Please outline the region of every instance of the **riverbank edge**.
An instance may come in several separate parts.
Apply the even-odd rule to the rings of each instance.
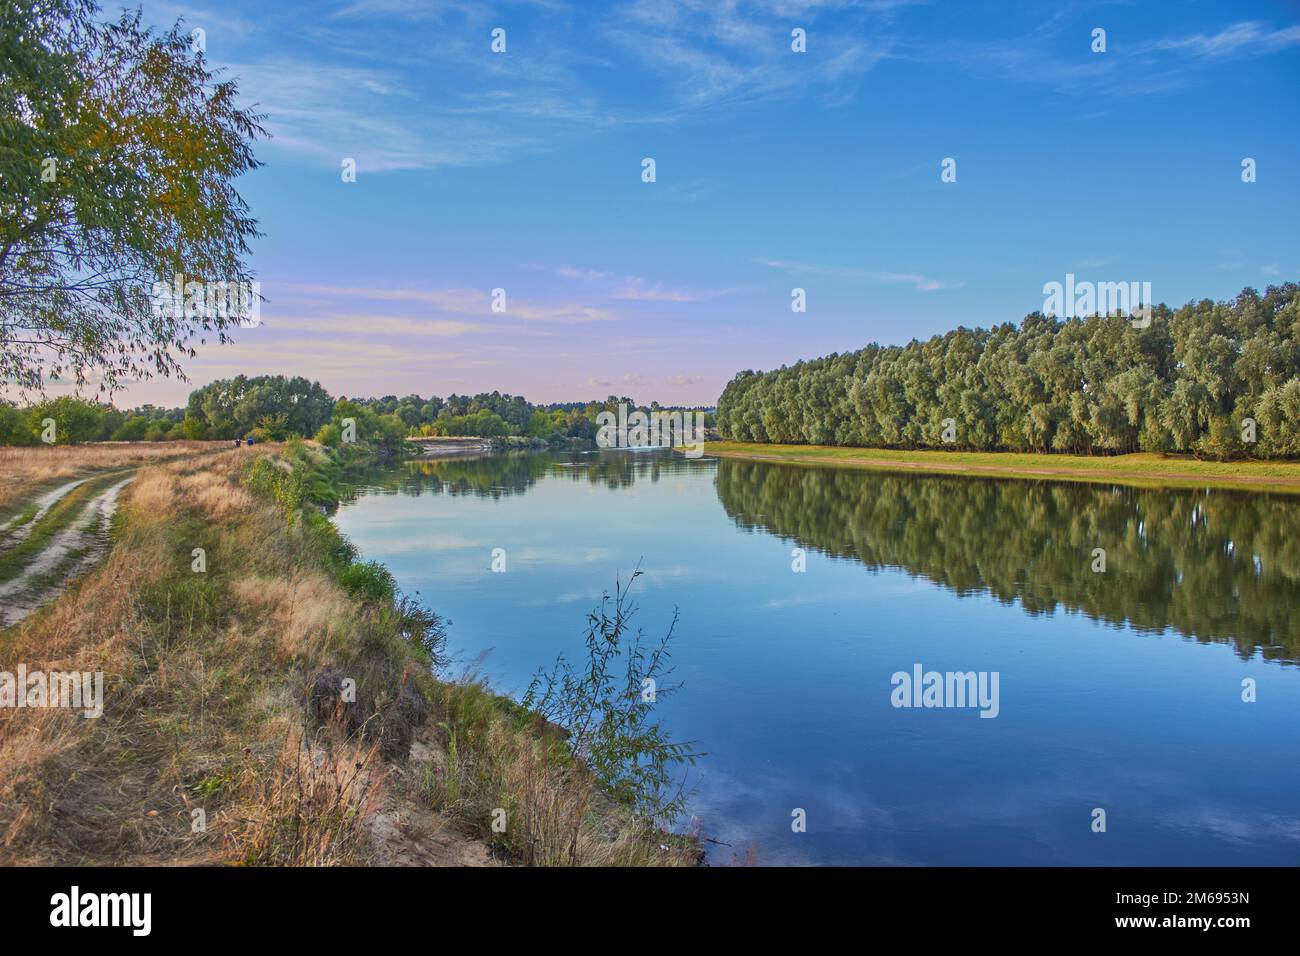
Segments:
[[[1209,462],[1145,453],[1108,457],[1082,458],[1076,456],[990,452],[905,451],[837,446],[760,444],[762,443],[706,442],[703,454],[710,456],[801,465],[820,465],[882,471],[973,477],[1116,484],[1149,489],[1215,489],[1300,495],[1300,462]],[[1260,474],[1266,469],[1284,474]]]
[[[494,691],[478,678],[447,679],[434,673],[442,647],[429,646],[428,652],[393,662],[394,667],[409,677],[412,663],[426,669],[421,678],[443,702],[446,720],[437,722],[441,740],[424,739],[424,744],[440,747],[439,759],[430,762],[418,787],[421,796],[429,796],[428,772],[439,762],[444,773],[454,773],[446,761],[457,761],[467,752],[501,746],[489,738],[504,730],[521,750],[551,765],[569,786],[577,779],[592,792],[584,795],[583,827],[596,842],[605,836],[615,848],[607,858],[598,849],[587,860],[580,860],[575,847],[569,847],[570,860],[562,861],[537,853],[536,846],[522,848],[495,829],[495,815],[506,807],[494,807],[489,814],[461,811],[452,795],[444,793],[444,815],[454,819],[461,829],[482,842],[497,862],[515,865],[582,863],[629,866],[702,865],[706,856],[700,839],[694,835],[664,831],[651,821],[634,818],[601,789],[582,766],[571,758],[564,742],[568,732],[527,709],[514,699]],[[479,448],[482,438],[443,439],[432,455],[427,447],[414,455],[409,441],[405,453],[394,455],[362,445],[351,447],[347,456],[312,442],[291,443],[278,453],[289,460],[303,487],[309,489],[299,507],[334,515],[341,501],[336,483],[354,469],[376,463],[460,457],[523,447],[525,443],[491,441]],[[354,567],[378,568],[393,586],[379,601],[385,612],[400,620],[409,613],[409,599],[398,590],[387,569],[355,552]],[[450,724],[452,711],[482,709],[500,722],[479,725],[476,733],[458,740]],[[529,785],[543,791],[532,795],[537,803],[554,806],[574,797],[560,786],[547,793],[547,773],[531,768]],[[329,526],[336,537],[344,540],[331,520]],[[528,442],[527,447],[546,447],[546,443]],[[284,502],[286,512],[292,514],[293,507]],[[334,544],[326,538],[326,550]]]
[[[399,592],[387,568],[364,559],[327,517],[339,499],[333,483],[370,454],[357,446],[340,455],[308,441],[204,454],[192,460],[144,467],[113,524],[110,556],[59,599],[0,636],[0,664],[65,672],[93,660],[108,681],[103,720],[50,710],[37,719],[0,723],[0,738],[11,744],[0,758],[0,863],[118,865],[692,865],[701,861],[699,840],[664,832],[618,806],[568,750],[564,733],[472,676],[448,677],[442,650],[446,625],[436,614]],[[206,829],[193,825],[194,812],[203,811]],[[53,839],[70,829],[86,839]]]

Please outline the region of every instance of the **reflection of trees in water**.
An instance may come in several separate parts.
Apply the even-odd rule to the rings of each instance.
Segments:
[[[725,511],[741,527],[768,531],[808,549],[859,561],[871,568],[900,568],[961,594],[988,593],[1005,603],[1018,602],[1031,614],[1051,614],[1060,606],[1112,624],[1128,623],[1146,632],[1168,628],[1204,641],[1232,641],[1243,657],[1262,646],[1265,657],[1295,662],[1300,656],[1300,621],[1293,613],[1300,605],[1300,502],[1280,495],[1158,491],[1062,483],[909,476],[722,459],[715,483]],[[1106,573],[1091,572],[1093,548],[1106,549]]]
[[[363,491],[417,496],[426,493],[500,498],[524,493],[544,476],[618,489],[629,487],[638,479],[657,481],[661,474],[683,470],[690,465],[672,453],[591,452],[543,451],[409,461],[395,470],[388,468],[359,471],[353,477],[341,495],[344,502],[352,502]]]

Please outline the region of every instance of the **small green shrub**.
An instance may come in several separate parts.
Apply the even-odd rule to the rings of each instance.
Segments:
[[[331,422],[322,425],[315,435],[315,441],[325,446],[333,448],[338,447],[341,442],[341,428],[336,424]]]
[[[684,811],[686,794],[676,772],[701,756],[690,743],[672,741],[662,722],[654,715],[655,703],[679,689],[662,681],[671,673],[668,648],[676,622],[676,617],[659,643],[646,647],[640,631],[631,632],[630,620],[637,610],[627,595],[632,584],[642,572],[636,570],[626,586],[617,585],[612,599],[607,593],[588,617],[586,666],[577,671],[561,656],[551,672],[539,672],[529,687],[521,705],[567,731],[570,751],[591,769],[605,790],[618,802],[646,820],[670,822]]]
[[[394,600],[396,592],[396,583],[390,571],[379,562],[350,563],[338,575],[339,584],[352,596],[366,602],[378,603]]]

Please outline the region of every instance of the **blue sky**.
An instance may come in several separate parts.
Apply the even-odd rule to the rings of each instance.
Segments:
[[[117,403],[182,403],[191,386],[238,372],[304,374],[340,395],[439,394],[499,389],[544,402],[622,395],[668,403],[712,403],[734,372],[967,326],[1016,321],[1042,306],[1046,281],[1150,281],[1155,300],[1175,304],[1300,277],[1300,5],[1268,2],[1044,3],[769,0],[706,3],[683,0],[620,3],[375,0],[235,3],[144,3],[146,21],[204,29],[208,59],[238,79],[246,102],[259,104],[273,137],[257,149],[265,165],[240,184],[264,231],[251,261],[266,297],[261,328],[239,331],[234,345],[204,347],[189,367],[190,381],[134,384]],[[806,289],[807,313],[791,312],[792,288]],[[1242,158],[1257,160],[1257,182],[1241,182]],[[941,161],[956,159],[957,182],[940,182]],[[506,313],[490,311],[491,289],[506,290]],[[642,158],[655,158],[657,182],[641,182]],[[807,53],[791,51],[792,29],[806,29]],[[506,53],[491,52],[491,32],[506,30]],[[356,182],[341,181],[343,159],[356,159]],[[1106,52],[1092,53],[1094,28],[1106,30]]]

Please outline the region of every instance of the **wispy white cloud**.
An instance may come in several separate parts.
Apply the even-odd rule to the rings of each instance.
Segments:
[[[908,272],[870,271],[863,268],[828,265],[796,261],[761,258],[754,261],[766,266],[795,274],[818,275],[847,280],[872,280],[882,282],[911,284],[920,291],[935,291],[946,289],[961,288],[965,283],[961,281],[941,280],[918,273]]]
[[[792,273],[797,273],[828,276],[843,279],[863,279],[868,277],[867,271],[861,268],[836,266],[797,261],[763,258],[759,258],[754,261],[768,267]]]
[[[1287,47],[1300,45],[1300,25],[1275,29],[1257,21],[1243,21],[1231,25],[1216,33],[1199,33],[1150,41],[1137,47],[1139,53],[1151,51],[1177,51],[1200,57],[1219,58],[1259,53],[1273,52]]]
[[[906,2],[782,2],[747,0],[716,4],[687,0],[647,0],[605,10],[546,0],[501,5],[453,0],[352,0],[313,20],[292,25],[309,36],[314,55],[296,55],[260,42],[257,32],[232,27],[212,50],[213,61],[229,66],[246,98],[265,110],[274,150],[288,150],[320,166],[356,158],[359,173],[492,164],[559,147],[578,133],[597,129],[678,122],[697,111],[810,91],[841,100],[894,46],[884,27]],[[633,99],[597,80],[616,65],[593,36],[603,38],[659,79],[639,84],[652,95]],[[489,53],[490,27],[517,22],[519,6],[536,13],[526,30],[507,30],[507,53]],[[695,201],[714,190],[717,184],[701,181],[665,183],[664,198]],[[154,5],[169,16],[186,15],[188,22],[217,21],[203,11],[171,3]],[[790,49],[791,17],[809,30],[809,53],[795,55]],[[830,11],[842,18],[819,32],[817,19]],[[263,35],[276,30],[276,12],[268,12]],[[585,17],[584,30],[574,30],[574,16]],[[425,31],[413,39],[413,24]]]
[[[914,273],[878,272],[880,273],[872,273],[872,277],[880,281],[906,283],[911,284],[920,291],[936,291],[945,289],[962,288],[965,283],[960,281],[954,282],[940,280]]]
[[[582,302],[562,301],[550,303],[506,294],[504,312],[492,312],[492,300],[488,291],[460,287],[442,288],[403,288],[339,286],[304,283],[285,283],[283,289],[313,297],[318,300],[357,299],[379,302],[401,302],[431,305],[447,313],[480,316],[494,321],[509,320],[570,323],[614,320],[620,317],[609,309]]]
[[[615,272],[592,268],[575,267],[570,265],[552,266],[530,263],[523,268],[551,273],[562,278],[598,287],[594,293],[615,301],[652,302],[696,302],[716,299],[734,292],[735,288],[700,289],[678,286],[669,286],[660,281],[653,281],[643,277],[626,275],[620,276]]]
[[[627,277],[612,291],[612,298],[620,300],[655,302],[694,302],[715,299],[728,294],[732,290],[726,289],[703,290],[686,288],[669,288],[660,283],[652,283],[640,277]]]
[[[460,336],[485,329],[481,324],[426,317],[409,317],[352,312],[321,315],[274,316],[267,320],[267,327],[276,330],[292,329],[305,330],[331,334],[374,335],[398,335],[419,338],[443,338]]]
[[[674,100],[667,106],[682,113],[705,107],[768,99],[810,89],[834,93],[844,84],[854,85],[877,63],[891,56],[895,40],[883,30],[890,12],[908,3],[797,2],[791,3],[737,0],[721,4],[694,0],[635,0],[621,7],[604,34],[662,77]],[[791,48],[793,26],[806,30],[808,52],[796,54]],[[818,15],[831,10],[840,15],[834,28],[817,31]]]
[[[994,39],[946,39],[934,42],[910,41],[901,55],[920,61],[953,64],[973,74],[999,74],[1015,82],[1043,85],[1071,95],[1109,94],[1125,96],[1168,93],[1191,85],[1206,66],[1232,58],[1276,52],[1300,44],[1300,26],[1293,25],[1276,28],[1254,21],[1237,22],[1215,32],[1159,37],[1127,43],[1112,35],[1105,53],[1062,57],[1060,45],[1084,43],[1091,32],[1081,28],[1074,7],[1064,6],[1028,32]]]
[[[229,72],[239,77],[242,92],[265,113],[272,148],[287,149],[338,168],[345,157],[356,160],[358,174],[502,162],[525,150],[540,147],[543,141],[533,132],[445,107],[429,110],[397,70],[377,67],[367,68],[335,66],[317,60],[275,57],[264,61],[232,64]]]
[[[588,282],[596,281],[607,277],[611,274],[602,271],[591,269],[579,269],[567,266],[560,266],[554,270],[557,275],[565,278],[576,279]]]

